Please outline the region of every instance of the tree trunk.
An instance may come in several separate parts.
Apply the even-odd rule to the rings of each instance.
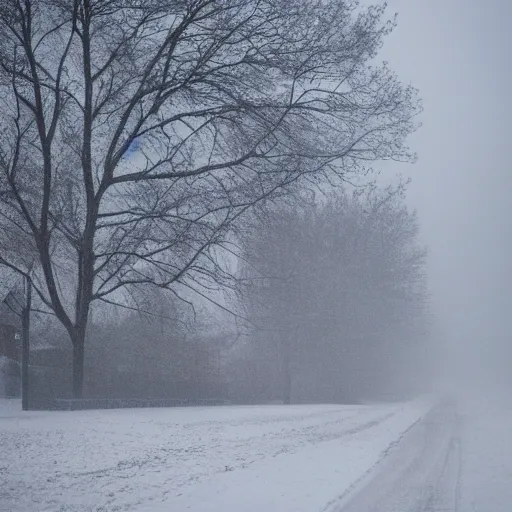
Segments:
[[[85,335],[85,329],[78,329],[72,339],[73,347],[73,359],[72,386],[73,398],[78,399],[83,397],[84,366],[84,357]]]

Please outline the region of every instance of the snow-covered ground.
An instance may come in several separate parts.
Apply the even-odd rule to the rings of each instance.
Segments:
[[[254,406],[117,410],[69,412],[20,412],[18,401],[0,401],[0,512],[46,512],[125,511],[148,512],[178,511],[311,512],[329,510],[337,500],[383,457],[386,452],[430,407],[428,399],[402,404],[349,406],[329,405],[289,406]]]

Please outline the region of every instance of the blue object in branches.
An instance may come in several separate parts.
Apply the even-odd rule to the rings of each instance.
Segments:
[[[129,158],[139,150],[141,146],[141,144],[138,138],[135,138],[131,143],[127,149],[125,153],[125,158]]]

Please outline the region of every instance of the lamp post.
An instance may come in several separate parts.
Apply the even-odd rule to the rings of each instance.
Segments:
[[[27,411],[29,408],[29,366],[30,344],[30,316],[32,297],[32,286],[30,278],[26,275],[24,283],[25,293],[25,302],[23,307],[21,316],[22,324],[22,355],[21,376],[22,398],[22,410]]]

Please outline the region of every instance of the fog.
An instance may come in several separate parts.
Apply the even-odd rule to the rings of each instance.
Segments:
[[[475,0],[429,1],[390,0],[389,8],[399,12],[398,27],[388,40],[383,53],[404,80],[410,79],[421,91],[425,109],[421,117],[424,126],[413,136],[413,144],[419,155],[419,161],[405,173],[413,178],[408,195],[409,204],[418,209],[424,239],[430,250],[428,261],[429,280],[436,320],[435,340],[439,342],[436,353],[438,368],[446,374],[464,374],[468,385],[477,375],[481,384],[511,389],[510,313],[512,304],[510,260],[512,241],[510,194],[512,179],[510,165],[508,128],[512,112],[509,85],[512,74],[510,55],[512,40],[508,21],[512,13],[512,5],[506,0],[483,2]]]

